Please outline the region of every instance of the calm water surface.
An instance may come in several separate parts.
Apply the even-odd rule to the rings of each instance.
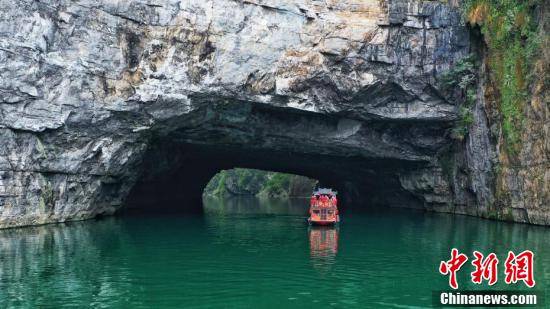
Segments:
[[[308,202],[261,202],[243,199],[226,201],[208,200],[204,216],[153,216],[108,218],[101,220],[0,231],[0,307],[45,307],[186,308],[324,308],[382,308],[387,307],[412,308],[432,306],[432,290],[447,289],[447,278],[437,272],[439,261],[449,259],[450,249],[455,246],[470,257],[473,250],[496,253],[503,263],[508,251],[533,250],[536,254],[535,278],[537,282],[536,289],[547,294],[550,277],[550,232],[548,228],[483,220],[468,217],[418,213],[409,211],[357,214],[347,214],[340,228],[316,229],[303,224]],[[471,268],[469,264],[463,267],[459,277],[459,287],[467,289],[477,288],[468,283]],[[501,283],[490,289],[511,289]]]

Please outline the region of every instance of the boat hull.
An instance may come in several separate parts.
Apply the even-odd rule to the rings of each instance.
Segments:
[[[338,223],[338,221],[332,220],[311,220],[311,218],[308,218],[308,222],[310,225],[327,226],[334,225]]]

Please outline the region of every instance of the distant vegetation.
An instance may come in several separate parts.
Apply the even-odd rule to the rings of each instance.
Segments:
[[[281,198],[288,197],[309,196],[318,181],[303,176],[252,169],[234,168],[236,169],[222,170],[211,179],[204,190],[204,194],[212,196],[220,196],[245,195],[263,197],[274,197]]]

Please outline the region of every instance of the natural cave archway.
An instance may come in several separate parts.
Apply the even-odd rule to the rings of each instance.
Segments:
[[[5,13],[18,25],[35,24],[41,27],[9,27],[6,49],[0,53],[8,67],[3,71],[0,128],[0,227],[7,227],[86,219],[139,205],[149,210],[192,208],[172,201],[200,200],[201,188],[218,169],[240,166],[295,173],[313,177],[337,187],[349,205],[419,207],[441,211],[485,215],[502,205],[493,203],[493,145],[481,94],[473,112],[474,121],[466,141],[458,143],[449,134],[455,124],[460,124],[465,93],[445,84],[453,68],[472,51],[471,36],[460,17],[460,7],[436,1],[413,2],[395,1],[366,1],[358,7],[356,3],[326,4],[308,1],[295,5],[287,1],[273,1],[272,6],[236,1],[205,2],[185,1],[152,6],[138,1],[124,1],[124,5],[99,4],[92,6],[73,4],[54,6],[40,4],[10,6]],[[517,209],[525,218],[545,216],[536,207],[528,214],[521,205]]]
[[[343,211],[353,207],[391,206],[415,208],[426,207],[426,200],[422,194],[427,193],[434,197],[433,189],[425,177],[432,172],[430,165],[434,155],[445,145],[445,129],[448,124],[444,122],[371,121],[367,122],[286,108],[280,109],[256,103],[238,101],[209,103],[178,120],[172,119],[174,130],[159,131],[150,138],[149,147],[141,165],[141,176],[127,198],[126,209],[145,211],[172,212],[200,212],[203,189],[211,178],[220,170],[238,167],[257,169],[301,175],[319,180],[323,184],[337,189],[340,193]]]

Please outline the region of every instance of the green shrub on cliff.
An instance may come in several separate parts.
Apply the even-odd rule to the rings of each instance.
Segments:
[[[459,118],[453,130],[453,137],[462,141],[468,133],[468,128],[473,122],[472,108],[475,104],[476,96],[476,92],[477,76],[475,68],[475,57],[471,55],[458,61],[454,67],[441,76],[442,90],[450,96],[448,97],[457,96],[462,99],[459,109]]]
[[[221,196],[227,193],[225,186],[226,179],[227,175],[227,171],[223,170],[222,170],[213,177],[208,183],[204,190],[204,193],[209,195],[220,196]]]
[[[502,118],[502,127],[508,152],[515,155],[519,149],[521,131],[523,127],[524,117],[523,107],[530,99],[529,86],[532,80],[532,76],[534,60],[538,58],[538,54],[542,47],[534,12],[537,6],[544,5],[542,0],[515,1],[511,0],[468,0],[465,4],[465,12],[466,18],[470,24],[479,26],[488,48],[488,62],[491,80],[495,83],[498,93]]]
[[[275,173],[269,177],[263,188],[260,193],[261,196],[278,197],[283,197],[288,195],[290,188],[290,179],[292,175],[288,174],[279,173]]]

